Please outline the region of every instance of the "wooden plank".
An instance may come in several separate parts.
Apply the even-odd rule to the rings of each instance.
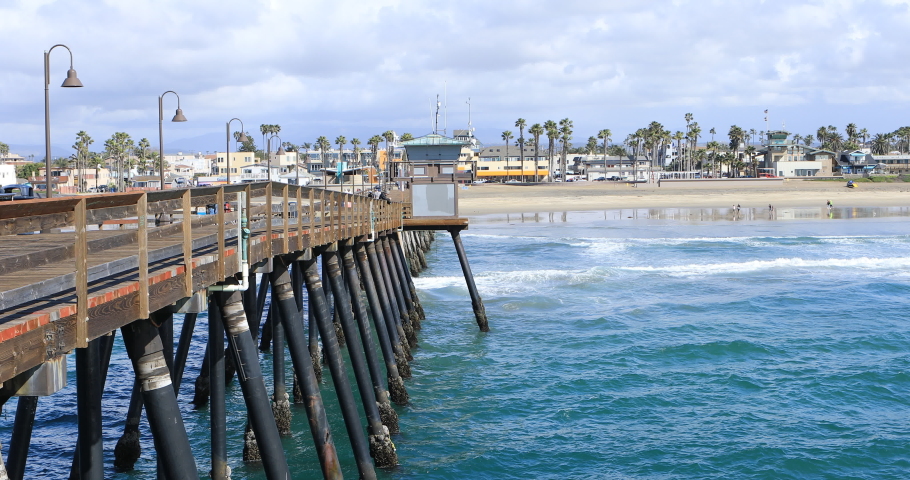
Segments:
[[[189,189],[185,189],[181,199],[183,215],[181,225],[183,244],[183,255],[185,271],[185,287],[184,294],[188,297],[193,295],[192,280],[193,276],[192,253],[192,222],[190,213],[191,205],[191,193]]]
[[[39,215],[29,215],[4,219],[0,219],[0,236],[13,235],[41,231],[45,231],[55,228],[60,228],[72,224],[73,220],[73,212],[72,211],[51,214]],[[0,208],[0,212],[5,212],[5,208]]]
[[[446,230],[450,228],[457,228],[462,229],[467,228],[469,223],[467,217],[415,217],[403,220],[403,226],[405,230]]]
[[[217,273],[218,281],[223,281],[225,278],[225,253],[226,255],[225,243],[226,239],[225,228],[224,195],[224,190],[219,188],[216,195],[216,203],[217,207],[216,211],[217,241]]]
[[[74,208],[75,225],[75,243],[74,248],[75,259],[77,311],[76,316],[76,348],[85,348],[88,344],[87,332],[88,310],[88,252],[86,228],[86,200],[82,199]]]
[[[2,208],[0,208],[0,220],[32,216],[37,216],[72,212],[75,205],[81,201],[80,198],[69,197],[58,198],[23,200],[8,202],[4,202]]]
[[[289,252],[289,221],[290,217],[289,212],[289,184],[284,184],[282,188],[283,198],[283,207],[282,211],[283,229],[281,253],[285,254]]]
[[[147,196],[143,193],[137,200],[135,208],[137,217],[139,219],[138,228],[138,244],[139,296],[139,319],[147,319],[150,315],[149,298],[148,294],[149,274],[148,241],[148,236],[147,225],[148,219]]]
[[[273,230],[272,220],[273,190],[272,183],[268,183],[266,187],[266,205],[267,209],[266,218],[266,252],[267,258],[273,258],[272,238]]]
[[[298,185],[296,189],[297,223],[297,240],[296,251],[302,251],[304,247],[303,234],[303,210],[304,212],[302,201],[303,195],[302,197],[303,189]]]

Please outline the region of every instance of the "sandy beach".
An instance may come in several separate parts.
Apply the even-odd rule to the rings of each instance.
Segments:
[[[606,182],[590,182],[525,185],[487,184],[475,185],[459,190],[459,215],[466,216],[505,213],[553,212],[629,208],[707,208],[730,207],[737,203],[744,208],[766,208],[770,204],[777,208],[823,206],[830,200],[835,207],[899,207],[910,206],[910,183],[858,183],[857,188],[848,189],[843,181],[820,181],[786,180],[781,182],[746,182],[724,181],[674,183],[662,182],[660,187],[655,184],[638,184],[634,187],[624,183]]]

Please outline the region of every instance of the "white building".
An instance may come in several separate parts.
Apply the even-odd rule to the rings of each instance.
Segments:
[[[17,183],[16,171],[16,167],[13,165],[4,164],[0,164],[0,186],[8,185]]]

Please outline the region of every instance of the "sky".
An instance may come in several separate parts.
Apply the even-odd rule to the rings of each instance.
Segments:
[[[872,133],[889,132],[910,123],[910,55],[910,0],[624,0],[496,1],[352,0],[0,0],[0,141],[26,152],[44,146],[43,52],[59,42],[68,46],[84,89],[59,89],[69,67],[67,49],[55,48],[50,57],[50,108],[53,155],[70,155],[77,131],[84,130],[95,140],[92,150],[103,150],[103,141],[119,130],[158,146],[158,96],[169,90],[177,92],[188,123],[171,123],[178,97],[164,96],[165,153],[224,150],[226,121],[237,116],[261,147],[260,124],[280,124],[282,142],[311,143],[319,136],[368,139],[387,130],[419,136],[432,132],[436,95],[445,105],[438,129],[467,129],[469,116],[478,138],[487,145],[500,143],[503,130],[518,136],[514,121],[524,117],[529,125],[568,117],[574,123],[574,144],[581,145],[602,129],[611,129],[614,144],[655,120],[672,132],[685,129],[685,114],[691,112],[705,134],[714,127],[722,140],[732,124],[758,131],[781,128],[804,135],[831,124],[842,130],[850,121]]]

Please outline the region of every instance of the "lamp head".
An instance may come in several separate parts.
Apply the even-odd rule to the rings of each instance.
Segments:
[[[244,132],[241,132],[241,134],[238,139],[238,142],[244,143],[249,141],[249,139],[245,134]]]
[[[182,111],[182,109],[178,108],[175,115],[172,120],[172,122],[186,122],[187,120]]]
[[[61,86],[64,87],[83,87],[83,85],[78,78],[75,69],[70,68],[67,73],[67,77]]]

